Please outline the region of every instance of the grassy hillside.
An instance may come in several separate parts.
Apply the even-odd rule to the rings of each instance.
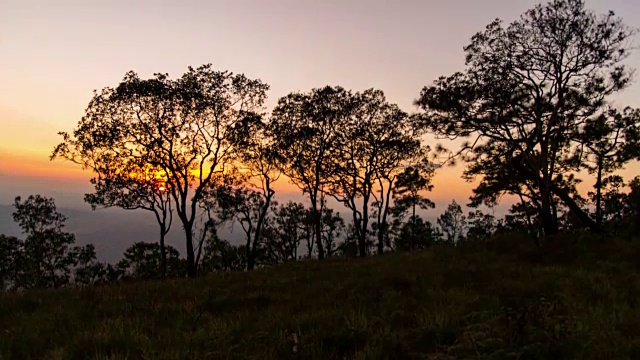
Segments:
[[[640,293],[640,245],[612,242],[602,245],[553,245],[541,251],[533,249],[507,249],[497,240],[488,245],[459,248],[435,248],[424,252],[358,259],[302,262],[256,272],[223,274],[200,279],[128,284],[93,289],[31,292],[0,296],[0,359],[398,359],[517,359],[583,358],[587,359],[640,358],[640,311],[638,300]]]

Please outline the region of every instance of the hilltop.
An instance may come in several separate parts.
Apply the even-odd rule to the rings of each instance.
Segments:
[[[640,251],[639,244],[622,242],[557,244],[543,248],[505,246],[516,240],[495,239],[489,243],[454,248],[438,247],[415,253],[400,253],[364,259],[339,259],[324,261],[306,261],[250,272],[222,273],[202,278],[120,284],[95,288],[33,291],[0,295],[0,359],[429,359],[486,358],[491,359],[519,358],[532,359],[570,358],[600,359],[607,358],[637,358],[640,354],[640,311],[638,307]]]

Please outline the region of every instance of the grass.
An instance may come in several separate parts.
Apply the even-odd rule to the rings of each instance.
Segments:
[[[589,359],[640,358],[640,274],[640,244],[609,241],[603,244],[568,241],[541,249],[512,247],[513,240],[497,239],[488,244],[451,248],[434,248],[423,252],[394,254],[364,259],[306,261],[248,273],[228,273],[192,280],[184,279],[55,291],[38,291],[0,295],[0,359],[368,359]]]

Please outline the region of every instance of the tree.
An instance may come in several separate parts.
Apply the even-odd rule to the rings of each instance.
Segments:
[[[21,265],[24,261],[24,254],[23,252],[24,242],[16,237],[8,236],[0,233],[0,292],[9,289],[14,289],[19,285],[22,269]]]
[[[426,164],[418,166],[410,166],[406,168],[404,172],[399,174],[395,183],[394,204],[396,215],[404,218],[407,212],[411,211],[409,222],[411,223],[409,230],[415,226],[416,230],[410,233],[412,237],[419,236],[418,226],[417,222],[419,218],[416,214],[417,208],[424,209],[435,208],[435,204],[430,200],[424,197],[421,193],[427,191],[431,191],[433,187],[431,183],[431,178],[433,174],[433,169]]]
[[[624,215],[625,221],[628,225],[628,234],[630,239],[638,232],[639,228],[638,224],[640,223],[640,176],[636,176],[635,178],[630,181],[628,185],[629,191],[625,198],[624,211]]]
[[[585,154],[586,166],[590,173],[596,173],[595,193],[593,197],[596,213],[596,222],[598,226],[602,226],[603,218],[602,193],[604,184],[602,178],[621,168],[628,162],[637,157],[637,152],[639,141],[640,110],[626,108],[622,113],[612,109],[592,119],[588,119],[578,135],[578,140],[581,144],[582,150]]]
[[[97,172],[98,176],[90,180],[95,190],[90,194],[85,194],[85,202],[89,203],[94,211],[98,206],[109,207],[117,207],[128,210],[142,209],[153,212],[160,229],[160,251],[161,275],[165,278],[167,273],[166,262],[167,256],[165,246],[165,238],[171,228],[173,217],[171,193],[168,189],[168,184],[163,171],[158,167],[153,167],[144,163],[139,159],[133,159],[123,159],[126,163],[115,163],[119,159],[104,159],[102,163],[103,168]]]
[[[314,227],[314,239],[319,259],[324,259],[324,250],[322,244],[322,220],[321,216],[325,189],[331,178],[331,157],[336,147],[339,133],[338,128],[346,123],[346,119],[349,115],[344,106],[351,94],[343,88],[327,86],[319,89],[313,89],[308,93],[292,93],[280,99],[272,114],[273,134],[278,134],[273,146],[281,154],[283,161],[280,165],[283,173],[308,196],[311,204],[311,214]]]
[[[247,270],[253,270],[256,264],[258,249],[261,240],[262,232],[262,227],[266,213],[267,202],[270,202],[272,194],[267,195],[266,199],[260,193],[241,184],[231,189],[227,192],[218,192],[219,200],[218,200],[222,207],[227,209],[235,222],[239,223],[245,235],[245,239],[246,243],[244,248],[246,252]]]
[[[272,133],[271,125],[263,121],[261,116],[245,117],[245,131],[239,132],[240,138],[238,142],[245,141],[240,148],[240,157],[250,188],[250,196],[246,197],[248,208],[254,207],[255,217],[255,227],[251,224],[252,218],[245,210],[245,223],[250,222],[249,227],[244,231],[249,230],[247,234],[249,241],[247,243],[248,259],[247,269],[252,270],[255,266],[259,244],[264,231],[265,223],[275,192],[273,185],[279,178],[281,173],[279,165],[284,161],[274,145],[275,139],[280,135]],[[249,240],[253,235],[253,241]]]
[[[489,238],[495,232],[496,228],[496,221],[495,217],[491,214],[486,214],[479,210],[469,212],[467,217],[468,221],[468,226],[467,233],[465,237],[468,240],[474,241],[475,240],[485,240]]]
[[[610,175],[600,179],[595,185],[596,191],[590,191],[588,195],[590,202],[596,206],[595,210],[602,227],[609,231],[618,232],[622,224],[625,216],[626,204],[628,195],[623,191],[626,185],[623,178],[618,175]]]
[[[43,266],[34,262],[35,258],[34,254],[27,254],[24,241],[17,238],[0,234],[0,291],[7,290],[13,290],[36,287],[58,287],[70,284],[87,286],[102,282],[112,282],[107,277],[107,266],[97,261],[95,247],[90,244],[82,247],[76,246],[71,248],[68,255],[70,259],[63,270],[69,277],[59,282],[60,275],[56,280],[56,275],[46,274],[45,278],[53,279],[59,283],[47,282],[33,269],[37,266]],[[33,249],[34,245],[29,247]]]
[[[22,251],[17,287],[22,288],[59,288],[70,284],[75,269],[92,267],[95,262],[95,250],[91,244],[84,247],[74,246],[75,238],[73,234],[63,231],[66,217],[57,211],[54,200],[37,195],[32,195],[22,202],[21,197],[16,197],[14,204],[15,210],[13,214],[13,220],[21,227],[23,234],[27,236],[22,244]],[[13,242],[13,247],[20,245]]]
[[[163,266],[161,265],[160,248],[159,244],[155,243],[136,242],[124,251],[123,258],[116,266],[123,274],[126,277],[138,279],[156,279],[163,275],[159,272]],[[168,245],[166,248],[167,256],[164,262],[167,262],[167,275],[171,277],[179,277],[184,270],[181,265],[180,254],[176,249]]]
[[[97,261],[96,256],[95,245],[89,244],[83,247],[74,247],[75,266],[73,270],[73,281],[74,285],[89,286],[91,285],[113,283],[116,279],[111,275],[112,268],[110,264],[106,265]]]
[[[274,218],[271,224],[273,228],[274,237],[270,243],[274,246],[274,250],[276,258],[283,262],[294,261],[298,259],[298,250],[303,239],[310,238],[310,232],[308,220],[308,212],[303,204],[290,201],[285,204],[278,206],[273,212]]]
[[[412,215],[410,221],[403,223],[401,227],[398,235],[395,239],[395,250],[400,251],[412,251],[427,248],[440,240],[440,233],[435,229],[431,223],[418,216],[414,217]]]
[[[602,211],[601,209],[603,221],[609,223],[615,232],[621,224],[623,219],[628,195],[623,192],[625,185],[624,179],[618,175],[612,175],[602,179],[601,183]],[[597,195],[592,192],[589,194],[592,198]]]
[[[395,197],[395,187],[397,178],[405,171],[407,165],[414,163],[424,163],[420,159],[424,153],[428,153],[429,147],[421,147],[419,138],[419,134],[415,132],[410,122],[402,122],[395,125],[395,130],[399,132],[400,136],[395,139],[396,145],[391,147],[384,147],[390,150],[380,157],[386,161],[378,167],[376,176],[377,180],[377,184],[376,191],[372,192],[374,211],[373,215],[375,219],[373,227],[377,235],[377,248],[378,254],[383,254],[385,246],[390,246],[390,231],[389,216],[392,212],[392,202]]]
[[[323,242],[325,254],[328,257],[332,257],[337,250],[340,243],[341,236],[344,234],[345,228],[345,222],[339,213],[330,208],[324,207],[322,219],[323,230],[322,235]]]
[[[458,205],[454,200],[448,206],[444,213],[438,218],[437,222],[443,232],[446,236],[446,240],[453,245],[463,237],[466,224],[466,219],[460,205]]]
[[[217,271],[240,271],[247,268],[247,261],[246,256],[247,252],[244,245],[238,246],[231,245],[228,241],[219,239],[216,233],[211,233],[210,237],[206,240],[204,255],[202,261],[202,268],[205,273]]]
[[[537,231],[540,227],[539,210],[536,205],[521,198],[521,201],[513,204],[504,218],[504,227],[506,232],[519,232],[528,234],[536,246],[540,247],[540,240]]]
[[[194,240],[195,224],[198,217],[198,206],[205,190],[210,187],[214,175],[222,172],[237,159],[238,142],[241,138],[237,133],[246,130],[244,122],[247,117],[253,118],[262,108],[269,86],[260,81],[225,71],[215,71],[210,64],[189,69],[180,79],[172,80],[165,74],[157,74],[151,79],[143,80],[134,72],[127,73],[121,83],[115,88],[107,88],[95,93],[77,127],[72,134],[62,133],[63,141],[54,151],[52,158],[61,157],[80,164],[103,178],[112,172],[103,171],[123,164],[140,162],[162,171],[175,206],[175,211],[184,228],[187,256],[187,274],[192,277],[197,275],[197,265]]]
[[[384,187],[377,177],[383,176],[390,177],[399,165],[399,161],[408,159],[407,152],[419,150],[420,142],[414,132],[410,131],[410,118],[405,112],[401,111],[397,105],[387,102],[383,92],[379,90],[370,89],[361,93],[349,94],[344,97],[341,105],[348,116],[337,132],[338,140],[333,155],[330,159],[333,176],[330,179],[328,193],[348,208],[351,213],[360,256],[365,256],[370,217],[369,210],[376,185]],[[376,199],[376,206],[380,212],[380,205],[384,203],[383,195]],[[379,253],[382,253],[379,240]]]
[[[472,38],[471,43],[465,48],[467,70],[437,80],[431,87],[425,87],[416,103],[424,111],[423,124],[441,137],[454,138],[469,138],[460,151],[468,162],[477,166],[470,175],[482,176],[487,173],[496,173],[494,163],[501,166],[499,173],[511,172],[521,187],[529,187],[539,199],[540,218],[546,234],[557,232],[557,220],[553,219],[552,194],[557,195],[584,222],[596,230],[596,223],[555,182],[556,175],[577,169],[573,148],[575,135],[586,121],[601,112],[609,96],[627,87],[630,80],[630,73],[622,62],[627,55],[633,33],[612,13],[600,17],[586,9],[582,0],[554,0],[529,10],[506,28],[498,19]],[[506,181],[504,187],[494,187],[493,191],[501,193],[514,193],[512,181]]]

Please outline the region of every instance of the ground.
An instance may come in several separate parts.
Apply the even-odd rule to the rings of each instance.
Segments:
[[[640,309],[637,304],[640,293],[640,245],[621,241],[581,240],[568,235],[566,240],[547,244],[540,250],[517,239],[495,239],[488,243],[455,248],[435,247],[421,252],[392,254],[364,259],[307,261],[246,273],[217,274],[203,278],[134,283],[83,289],[50,290],[0,295],[0,359],[397,359],[591,359],[640,358]]]

